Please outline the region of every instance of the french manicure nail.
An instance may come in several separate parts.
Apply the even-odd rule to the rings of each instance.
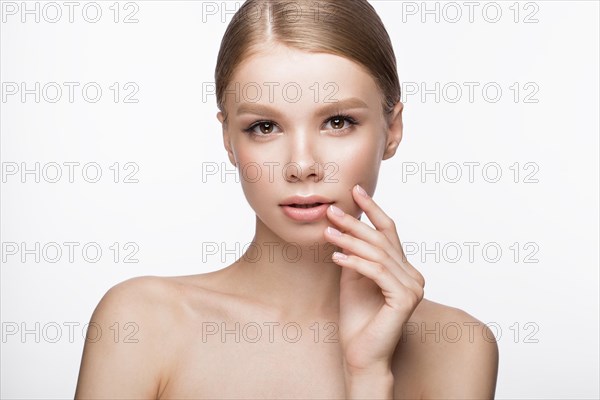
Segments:
[[[344,212],[340,209],[332,204],[331,206],[330,204],[330,208],[333,214],[337,216],[344,216]]]
[[[360,185],[356,185],[358,193],[365,197],[369,197],[368,196],[366,192]]]
[[[334,236],[341,236],[341,232],[336,229],[332,227],[328,227],[327,229],[328,233]]]

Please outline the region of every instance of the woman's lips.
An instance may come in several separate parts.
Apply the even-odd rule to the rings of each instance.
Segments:
[[[326,216],[327,207],[332,203],[324,203],[314,206],[310,207],[306,207],[306,205],[298,205],[295,207],[292,205],[281,205],[282,209],[285,215],[294,220],[300,222],[311,222],[316,221]]]

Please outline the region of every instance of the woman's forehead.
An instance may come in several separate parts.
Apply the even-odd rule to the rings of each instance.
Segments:
[[[225,94],[225,101],[264,103],[288,102],[299,103],[328,103],[347,98],[358,98],[367,103],[381,101],[381,94],[373,78],[361,65],[347,58],[327,53],[317,53],[304,51],[282,46],[275,46],[270,50],[262,50],[254,53],[237,66]]]

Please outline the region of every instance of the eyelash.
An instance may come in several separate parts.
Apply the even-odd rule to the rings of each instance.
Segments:
[[[344,113],[337,113],[325,120],[325,123],[331,122],[332,120],[340,118],[347,122],[349,126],[339,129],[332,129],[335,131],[340,132],[344,132],[359,124],[358,121],[349,115]],[[252,136],[257,137],[267,137],[271,134],[258,134],[253,130],[258,126],[263,123],[270,123],[277,126],[273,121],[269,120],[261,120],[253,123],[247,128],[242,130],[246,133]]]

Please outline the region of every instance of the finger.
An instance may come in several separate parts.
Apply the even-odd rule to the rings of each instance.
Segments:
[[[401,244],[397,233],[395,223],[375,202],[360,185],[356,185],[352,190],[354,200],[364,212],[375,228],[386,236],[392,245],[397,248],[401,248]]]
[[[371,244],[377,248],[383,249],[397,262],[399,266],[394,268],[392,272],[396,274],[398,268],[402,268],[415,279],[420,280],[419,276],[410,270],[410,267],[404,265],[407,261],[403,256],[403,252],[396,250],[384,233],[374,229],[363,222],[358,221],[356,218],[331,204],[327,210],[327,215],[330,221],[339,227],[341,231]],[[362,253],[363,257],[374,261],[373,256],[366,253]]]
[[[371,262],[384,266],[399,280],[408,287],[416,288],[419,282],[409,274],[404,268],[400,267],[393,257],[380,247],[375,246],[351,235],[343,233],[332,227],[328,227],[325,231],[326,239],[335,245],[352,252],[352,254]]]
[[[339,227],[342,232],[347,233],[355,237],[382,248],[388,248],[392,246],[391,242],[388,239],[382,232],[376,230],[352,216],[344,212],[344,211],[332,204],[327,209],[327,215],[330,221]]]
[[[377,230],[370,227],[366,224],[357,220],[352,215],[339,216],[328,209],[327,215],[329,219],[338,224],[343,230],[385,249],[409,275],[424,287],[425,282],[424,278],[420,272],[409,263],[403,249],[397,233],[394,221],[381,209],[371,197],[366,194],[362,195],[360,186],[356,185],[353,190],[355,200],[360,207],[364,210],[367,216]],[[382,236],[387,239],[387,243],[383,241]]]
[[[398,253],[394,255],[395,258],[402,267],[423,287],[425,283],[423,275],[408,261],[400,241],[397,231],[395,223],[377,204],[366,192],[360,185],[355,185],[352,191],[354,198],[357,203],[365,213],[376,229],[382,232],[394,246]]]
[[[336,263],[343,267],[352,269],[374,281],[381,289],[389,304],[397,309],[402,308],[412,309],[423,297],[422,289],[418,288],[412,288],[406,285],[395,277],[386,267],[378,263],[375,263],[356,256],[348,256],[335,252],[332,258]],[[407,297],[412,301],[406,302]]]

